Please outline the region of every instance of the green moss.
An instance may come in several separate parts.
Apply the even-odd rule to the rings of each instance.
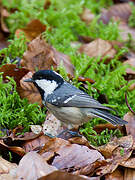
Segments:
[[[16,61],[13,61],[17,58],[16,57],[22,58],[23,54],[26,50],[27,49],[26,40],[25,36],[23,34],[19,36],[21,37],[17,38],[15,35],[14,39],[9,40],[10,44],[8,47],[9,48],[5,48],[1,50],[0,51],[0,57],[3,57],[4,54],[4,58],[2,62],[2,66],[3,64],[12,63],[10,62],[16,63]]]
[[[80,129],[80,132],[85,136],[86,136],[89,141],[90,141],[92,145],[97,146],[103,145],[108,143],[113,137],[122,137],[122,135],[119,129],[113,130],[108,130],[107,128],[104,130],[99,134],[97,134],[97,133],[94,129],[93,131],[94,124],[101,123],[102,121],[98,119],[96,120],[95,121],[84,124],[83,128]]]
[[[27,100],[28,99],[20,99],[20,97],[16,91],[16,85],[13,79],[9,78],[7,78],[11,80],[10,81],[9,83],[5,83],[3,84],[2,80],[2,76],[0,76],[0,125],[1,127],[5,127],[9,129],[12,129],[20,125],[24,127],[24,131],[28,131],[29,129],[29,125],[36,124],[41,124],[45,119],[45,113],[44,109],[43,112],[39,106],[40,105],[34,104],[29,104]]]

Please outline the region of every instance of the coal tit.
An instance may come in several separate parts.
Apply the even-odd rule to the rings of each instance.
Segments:
[[[39,71],[33,74],[32,78],[24,80],[26,82],[31,82],[36,86],[39,91],[42,98],[43,104],[52,112],[55,117],[66,124],[81,125],[95,117],[99,117],[105,120],[106,120],[114,125],[123,125],[127,123],[127,122],[116,116],[109,113],[110,108],[106,107],[101,104],[96,100],[91,97],[86,93],[80,90],[74,86],[64,80],[61,75],[60,75],[54,71],[50,70],[39,70]]]

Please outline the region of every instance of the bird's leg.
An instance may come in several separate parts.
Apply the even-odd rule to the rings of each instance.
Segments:
[[[79,133],[79,132],[72,131],[67,128],[67,129],[64,130],[56,136],[59,138],[62,138],[66,132],[67,133],[69,134],[73,137],[82,137]]]

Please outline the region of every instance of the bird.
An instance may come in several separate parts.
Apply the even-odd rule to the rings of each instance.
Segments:
[[[110,113],[111,108],[107,107],[103,105],[83,91],[79,89],[73,85],[65,81],[61,75],[54,71],[50,70],[39,70],[33,74],[32,78],[26,79],[25,78],[24,82],[29,82],[33,83],[38,90],[41,96],[43,104],[47,107],[47,108],[57,119],[66,124],[69,125],[81,125],[91,120],[96,117],[98,117],[105,120],[114,125],[124,125],[128,122],[122,119],[117,116]]]

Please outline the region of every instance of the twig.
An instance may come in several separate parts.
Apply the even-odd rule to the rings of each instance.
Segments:
[[[135,115],[135,113],[130,106],[128,102],[127,95],[127,93],[125,93],[125,98],[126,104],[130,111]]]

